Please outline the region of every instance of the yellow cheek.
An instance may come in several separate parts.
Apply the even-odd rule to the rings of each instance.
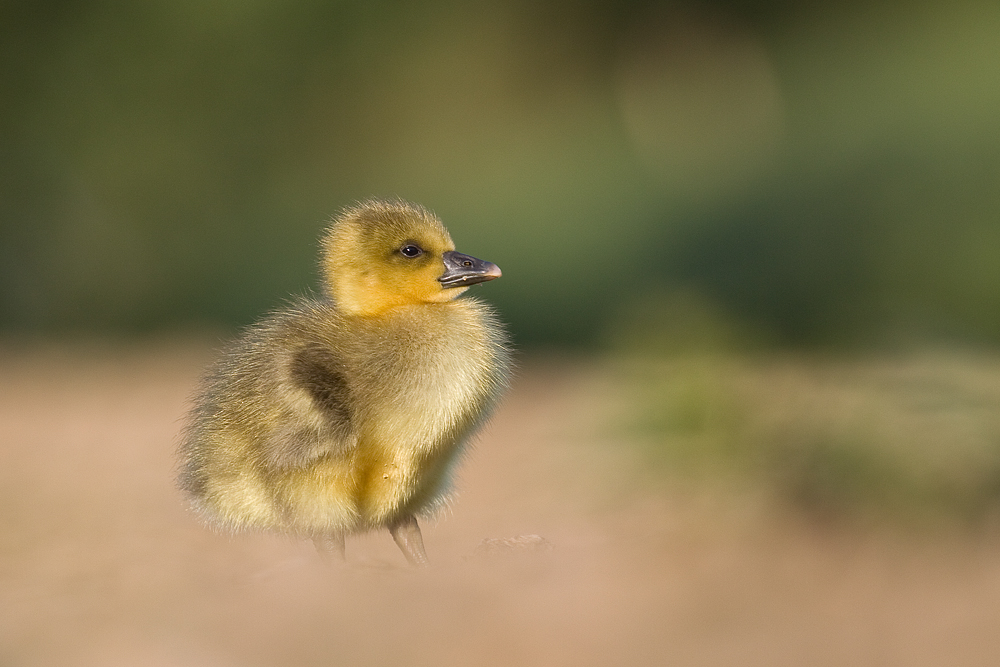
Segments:
[[[341,281],[334,289],[335,299],[346,312],[364,316],[377,315],[390,308],[421,303],[447,303],[465,292],[466,287],[443,289],[438,279],[444,272],[443,263],[431,263],[424,267],[407,269],[398,267],[387,269],[376,274],[367,269],[359,269],[352,280]]]
[[[432,264],[410,275],[404,288],[406,293],[416,302],[440,303],[449,301],[458,296],[458,289],[443,289],[438,279],[444,272],[443,265]]]

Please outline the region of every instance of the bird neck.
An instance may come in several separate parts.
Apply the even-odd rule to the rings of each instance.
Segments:
[[[346,315],[361,317],[378,317],[402,307],[453,303],[455,299],[469,288],[442,289],[432,293],[415,295],[394,289],[386,289],[377,283],[368,284],[363,281],[332,281],[330,285],[330,295],[340,311]]]

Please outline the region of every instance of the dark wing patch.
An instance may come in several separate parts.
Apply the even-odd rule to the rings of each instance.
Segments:
[[[296,420],[291,414],[276,427],[261,445],[265,458],[270,466],[280,468],[303,466],[323,455],[336,452],[347,446],[351,428],[351,400],[349,386],[342,367],[330,352],[318,345],[303,347],[292,359],[288,368],[289,378],[293,385],[306,391],[323,417],[322,424],[318,426]]]
[[[347,380],[341,365],[329,351],[318,345],[311,345],[301,349],[292,360],[290,371],[293,383],[306,390],[326,417],[331,427],[346,434],[349,429],[351,417],[350,404],[350,392]]]

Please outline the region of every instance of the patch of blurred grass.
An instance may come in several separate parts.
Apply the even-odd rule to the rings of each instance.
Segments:
[[[917,525],[949,523],[980,527],[997,525],[1000,511],[1000,358],[987,354],[930,351],[899,356],[835,358],[814,353],[756,353],[696,350],[665,355],[635,355],[622,362],[631,407],[626,430],[643,445],[654,474],[710,487],[759,491],[783,507],[790,507],[818,519],[834,521],[887,521]]]

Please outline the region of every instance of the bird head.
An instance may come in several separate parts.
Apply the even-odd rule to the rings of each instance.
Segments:
[[[501,277],[500,269],[494,264],[457,252],[449,234],[438,218],[422,207],[402,201],[369,201],[346,210],[334,220],[323,241],[323,269],[330,294],[343,312],[354,315],[374,316],[398,306],[452,301],[471,285]]]

